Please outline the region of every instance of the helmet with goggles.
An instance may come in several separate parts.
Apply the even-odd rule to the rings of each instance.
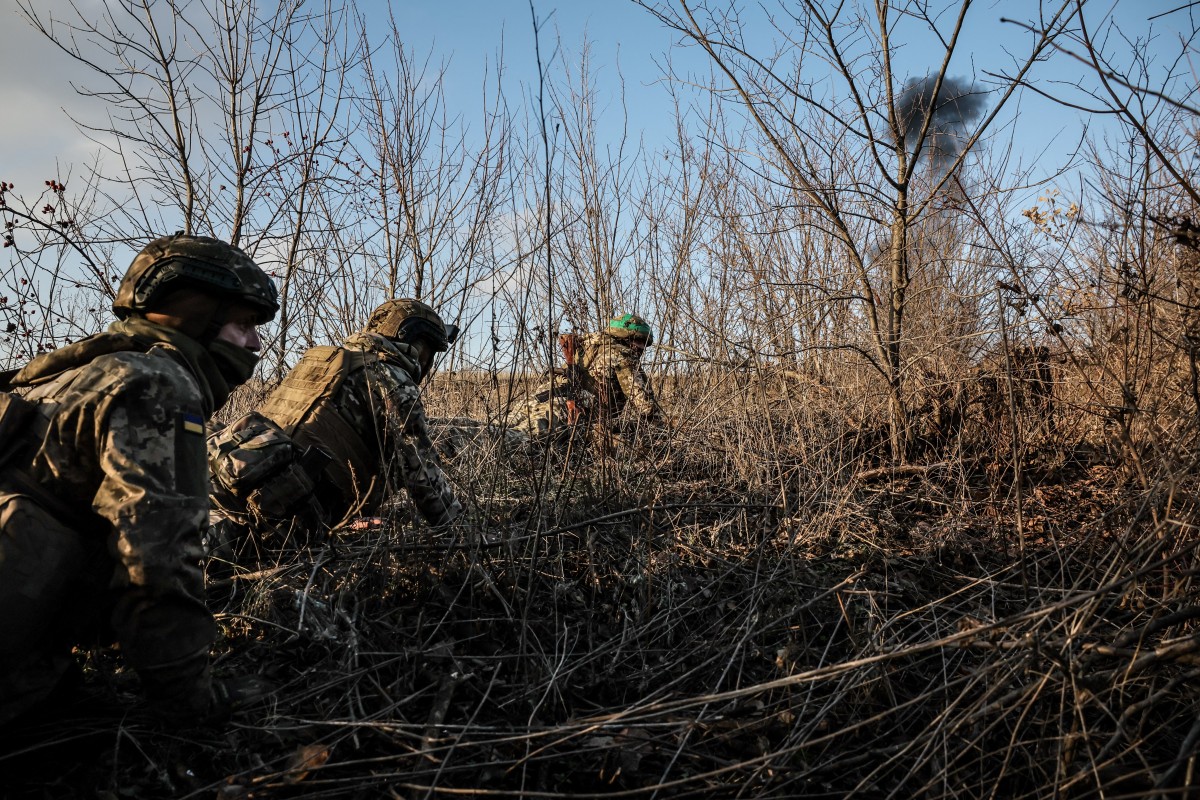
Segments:
[[[376,308],[369,317],[364,329],[390,338],[408,341],[423,338],[431,342],[436,352],[444,352],[456,341],[459,331],[458,326],[445,323],[432,307],[418,300],[410,298],[399,298],[386,301]]]

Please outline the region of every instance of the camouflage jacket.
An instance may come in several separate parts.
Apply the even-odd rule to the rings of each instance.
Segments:
[[[70,532],[89,557],[78,560],[80,574],[59,577],[69,598],[38,598],[34,608],[69,608],[98,617],[81,626],[82,620],[44,619],[37,624],[114,633],[128,662],[138,671],[148,697],[181,710],[207,707],[210,685],[208,655],[217,629],[205,605],[200,540],[207,518],[207,472],[204,440],[205,418],[229,391],[199,343],[179,333],[141,320],[128,320],[99,335],[34,360],[12,381],[16,392],[37,405],[28,446],[5,467],[0,488],[9,501],[26,495]],[[3,567],[31,574],[30,586],[37,585],[38,560],[16,551],[14,562]],[[0,590],[0,603],[14,605],[8,593]]]
[[[318,497],[334,523],[354,514],[374,515],[385,498],[402,485],[406,488],[420,514],[432,525],[449,524],[463,511],[434,453],[418,384],[421,369],[410,347],[371,332],[358,332],[345,339],[341,347],[320,347],[310,350],[261,407],[261,414],[275,421],[302,446],[317,446],[334,457],[323,473],[328,479],[318,489]]]
[[[640,365],[640,355],[624,341],[602,333],[576,335],[574,362],[568,365],[568,376],[579,383],[582,388],[596,397],[599,413],[619,415],[627,404],[635,415],[649,420],[662,415],[649,382]]]

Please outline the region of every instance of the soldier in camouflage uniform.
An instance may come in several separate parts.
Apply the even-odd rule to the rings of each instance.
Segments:
[[[179,235],[154,240],[137,255],[119,288],[113,309],[118,319],[106,331],[38,357],[8,379],[0,410],[0,428],[17,423],[0,442],[0,725],[29,710],[79,674],[70,649],[118,641],[125,661],[135,669],[151,705],[173,718],[196,720],[219,711],[229,687],[210,678],[209,651],[217,630],[205,605],[200,540],[209,510],[204,438],[206,420],[253,371],[260,346],[256,326],[271,319],[278,308],[275,285],[243,251],[213,238]]]
[[[663,421],[662,412],[640,362],[646,348],[654,342],[650,325],[638,315],[625,314],[612,319],[602,332],[582,335],[564,334],[558,338],[566,363],[566,368],[556,370],[525,404],[509,418],[510,427],[534,436],[544,436],[555,430],[567,435],[582,423],[608,424],[627,410],[637,419],[653,422]]]
[[[314,498],[324,525],[339,526],[356,517],[372,517],[400,486],[406,488],[418,512],[433,526],[447,525],[459,516],[463,509],[440,466],[431,443],[418,383],[430,372],[437,352],[445,352],[457,336],[457,327],[446,325],[430,306],[412,299],[393,299],[382,304],[371,315],[363,331],[348,336],[341,345],[310,348],[258,411],[275,424],[294,442],[298,452],[318,450],[328,454],[322,469],[312,479],[310,492],[301,481],[270,479],[276,486],[276,505],[287,484],[296,486],[292,513],[303,524],[311,524]],[[218,478],[232,472],[229,463],[246,455],[235,448],[223,454],[210,447],[214,504],[237,526],[261,528],[262,519],[272,516],[250,506],[247,493],[259,487],[229,485]]]

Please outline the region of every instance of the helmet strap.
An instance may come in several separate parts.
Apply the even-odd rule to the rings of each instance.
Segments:
[[[210,316],[208,321],[202,334],[198,340],[206,348],[210,347],[217,338],[229,317],[230,303],[222,301],[218,303],[216,308]]]

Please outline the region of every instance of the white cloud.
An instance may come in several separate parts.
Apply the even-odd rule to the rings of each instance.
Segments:
[[[80,97],[72,85],[92,80],[86,68],[64,53],[27,22],[11,4],[0,10],[0,73],[9,76],[0,86],[0,179],[15,184],[18,194],[32,198],[44,188],[44,181],[51,178],[63,178],[73,171],[76,175],[92,160],[97,149],[69,118],[64,108],[75,114],[100,113],[100,104]],[[62,15],[70,8],[60,0],[39,0],[38,13]],[[93,3],[84,3],[79,7],[85,11]]]

